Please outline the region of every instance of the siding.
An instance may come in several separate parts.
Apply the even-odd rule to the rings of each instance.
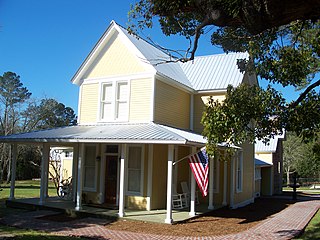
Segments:
[[[100,54],[95,60],[93,66],[89,69],[87,74],[85,78],[96,78],[110,76],[119,75],[123,75],[143,72],[145,69],[142,65],[140,61],[135,55],[131,53],[118,37],[118,34],[114,34],[103,49]]]
[[[144,122],[145,122],[150,120],[151,112],[150,114],[151,109],[151,105],[152,85],[153,81],[149,78],[145,79],[136,79],[131,81],[130,88],[130,104],[129,117],[129,121]]]
[[[96,122],[97,118],[98,104],[99,101],[98,96],[99,90],[99,86],[98,82],[93,84],[83,84],[81,87],[80,105],[80,117],[79,122],[80,124],[91,123]]]
[[[155,112],[154,116],[155,122],[179,128],[185,129],[189,129],[190,123],[189,125],[190,107],[190,94],[187,93],[179,89],[157,80],[155,90]]]

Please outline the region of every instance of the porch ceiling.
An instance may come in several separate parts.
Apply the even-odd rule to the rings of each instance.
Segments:
[[[206,141],[201,135],[191,132],[166,126],[154,123],[113,123],[93,125],[83,125],[64,127],[52,129],[37,131],[26,133],[16,134],[5,136],[0,136],[0,142],[20,142],[18,143],[31,142],[38,143],[45,142],[74,143],[81,142],[121,143],[144,143],[173,144],[204,146]]]

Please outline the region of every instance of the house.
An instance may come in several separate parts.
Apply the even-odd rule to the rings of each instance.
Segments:
[[[281,135],[277,135],[273,138],[267,144],[262,141],[257,141],[255,145],[256,177],[256,195],[268,195],[281,194],[282,190],[283,168],[283,141],[285,141],[285,132]]]
[[[49,171],[49,178],[57,178],[59,182],[66,179],[71,178],[72,178],[73,153],[73,149],[69,147],[51,147],[50,150]]]
[[[83,204],[108,204],[116,207],[120,217],[124,216],[126,209],[166,209],[166,223],[172,223],[172,192],[182,192],[181,182],[186,182],[191,189],[190,215],[195,215],[196,210],[195,201],[195,180],[191,173],[186,157],[205,146],[206,141],[201,135],[203,127],[200,122],[203,110],[209,96],[223,100],[228,84],[236,86],[242,83],[257,84],[256,76],[240,72],[236,65],[237,59],[248,58],[247,53],[235,53],[198,57],[194,61],[185,63],[175,62],[164,64],[158,64],[171,58],[167,54],[144,40],[128,33],[123,27],[113,21],[73,77],[71,82],[79,86],[78,125],[1,137],[0,141],[13,143],[14,150],[18,144],[37,144],[42,146],[43,156],[41,168],[41,186],[39,204],[45,204],[48,181],[48,163],[50,148],[60,146],[73,148],[73,182],[75,209],[80,210]],[[205,198],[200,197],[200,202],[212,210],[215,206],[228,205],[233,208],[242,206],[254,201],[255,185],[254,173],[255,169],[253,144],[245,144],[236,148],[236,154],[227,161],[222,161],[218,158],[210,158],[209,185],[209,194]],[[15,153],[13,159],[12,189],[10,198],[14,199]]]

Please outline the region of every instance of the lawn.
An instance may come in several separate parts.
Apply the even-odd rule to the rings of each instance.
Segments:
[[[305,240],[315,240],[320,239],[320,211],[317,212],[317,213],[310,222],[306,228],[304,232],[300,237],[294,239]]]
[[[38,180],[26,180],[24,181],[16,181],[15,188],[15,198],[32,198],[39,197],[40,193],[40,181]],[[0,201],[8,199],[10,195],[10,184],[1,184],[0,190],[1,189],[3,190],[1,191],[0,192]],[[56,192],[56,188],[54,186],[52,182],[49,182],[48,191],[49,196],[57,196]]]

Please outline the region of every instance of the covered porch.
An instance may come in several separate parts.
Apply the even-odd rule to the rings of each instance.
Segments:
[[[205,139],[200,135],[190,132],[154,123],[132,124],[128,123],[118,124],[91,125],[66,127],[1,137],[0,141],[10,143],[13,147],[11,189],[9,203],[27,203],[28,199],[23,200],[15,199],[15,183],[17,152],[17,144],[38,144],[42,149],[41,175],[40,198],[29,200],[36,206],[57,206],[61,204],[60,208],[67,207],[77,212],[88,211],[109,213],[119,217],[142,219],[148,218],[171,224],[176,221],[181,221],[213,209],[213,192],[209,189],[208,204],[201,206],[196,204],[196,197],[195,193],[196,185],[193,175],[189,182],[191,187],[188,208],[174,210],[172,204],[174,192],[174,162],[179,160],[178,153],[179,146],[183,146],[189,149],[188,154],[195,153],[197,149],[205,145]],[[102,161],[102,149],[94,150],[94,161],[99,162],[99,166],[89,174],[83,170],[91,167],[85,163],[88,156],[86,147],[94,145],[118,146],[118,155],[114,158],[118,162],[115,194],[114,196],[115,206],[112,211],[86,205],[84,200],[85,178],[96,177],[101,184],[97,187],[98,197],[98,203],[103,204],[106,200],[103,178],[108,175],[107,171],[101,170],[106,163]],[[73,195],[72,200],[67,202],[54,198],[48,197],[48,171],[50,147],[59,145],[73,147]],[[146,156],[145,168],[141,178],[142,193],[136,197],[144,203],[144,207],[137,210],[132,210],[126,206],[133,197],[128,189],[128,185],[131,180],[128,171],[128,163],[130,159],[129,147],[139,145],[148,146],[148,151],[142,151]],[[161,159],[163,169],[157,169],[156,162],[157,155],[154,151],[155,146],[163,146],[162,150],[166,149],[166,153],[162,152]],[[155,191],[161,192],[165,198],[163,202],[163,207],[154,203],[161,199]],[[162,179],[161,190],[155,185],[155,179]],[[213,182],[212,171],[209,175],[209,185]],[[98,171],[102,171],[100,175],[95,176]]]

